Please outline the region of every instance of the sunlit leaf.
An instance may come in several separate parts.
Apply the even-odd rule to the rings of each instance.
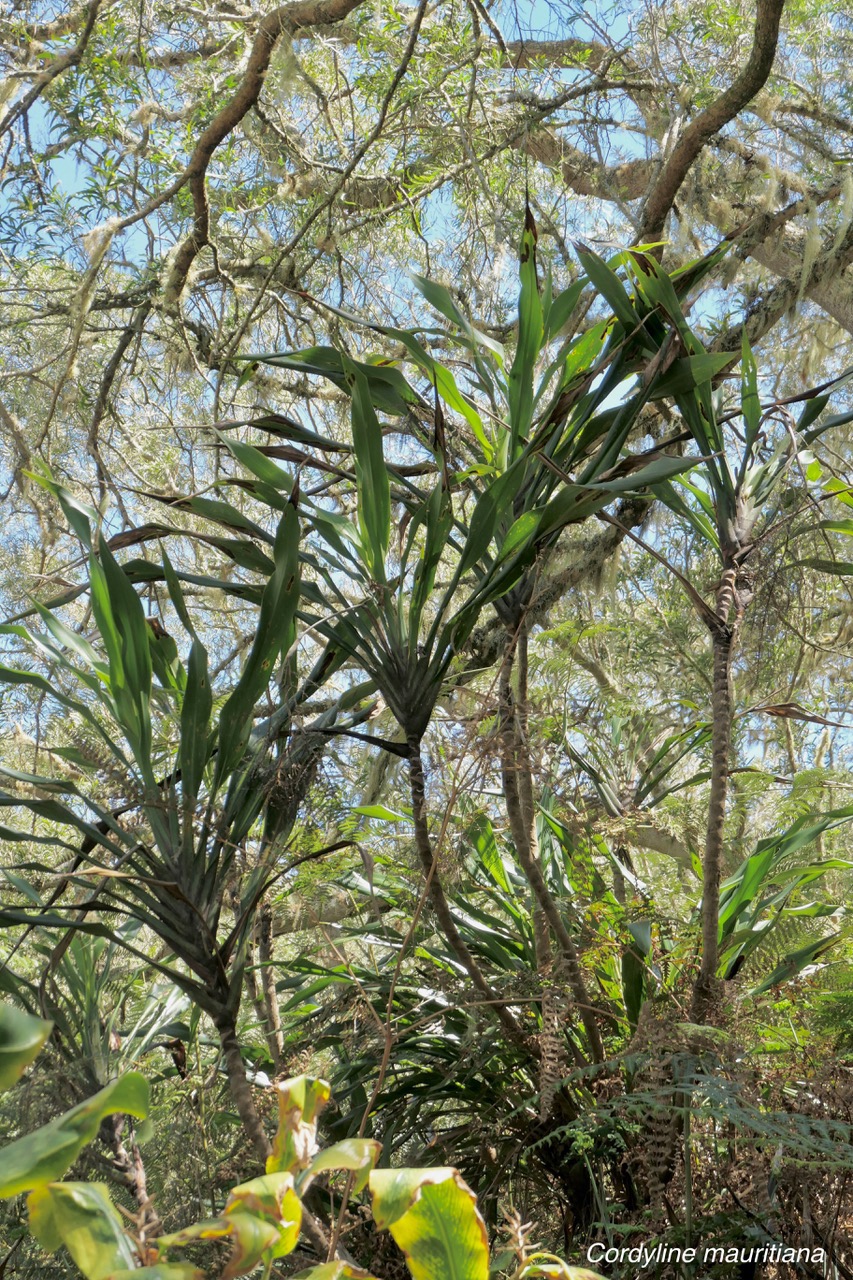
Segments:
[[[135,1258],[134,1250],[117,1211],[111,1202],[106,1186],[100,1183],[62,1182],[45,1184],[32,1191],[27,1200],[31,1232],[40,1245],[50,1254],[64,1244],[87,1280],[106,1280],[118,1270],[133,1268]]]
[[[375,1222],[380,1229],[388,1229],[403,1252],[414,1280],[487,1280],[489,1273],[489,1257],[485,1225],[476,1206],[476,1198],[454,1168],[374,1170],[369,1179]]]
[[[21,1076],[43,1047],[51,1032],[53,1024],[25,1013],[3,1002],[0,1006],[0,1090],[9,1089]]]
[[[147,1080],[139,1072],[128,1072],[85,1101],[41,1128],[4,1147],[0,1169],[0,1196],[9,1197],[61,1179],[83,1148],[95,1138],[104,1118],[117,1113],[127,1113],[143,1120],[148,1115],[149,1089]]]

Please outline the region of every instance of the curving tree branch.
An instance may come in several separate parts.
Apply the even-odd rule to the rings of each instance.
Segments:
[[[784,0],[758,0],[752,47],[747,63],[733,83],[691,122],[680,137],[645,202],[637,235],[638,244],[659,239],[674,200],[692,165],[706,144],[728,123],[742,111],[767,82],[775,57]]]
[[[194,219],[192,231],[178,247],[166,287],[166,298],[177,299],[182,290],[192,263],[202,248],[209,243],[209,209],[206,190],[206,173],[214,152],[254,105],[260,96],[273,51],[280,37],[287,33],[292,35],[303,29],[334,24],[349,15],[363,0],[302,0],[296,3],[279,6],[264,18],[258,28],[240,85],[232,98],[210,123],[199,138],[183,176],[183,181],[189,183],[193,201]]]

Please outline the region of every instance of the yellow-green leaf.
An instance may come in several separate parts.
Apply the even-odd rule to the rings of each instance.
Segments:
[[[0,1170],[0,1197],[10,1197],[60,1180],[84,1146],[93,1141],[104,1118],[115,1113],[125,1113],[144,1119],[148,1113],[149,1093],[147,1080],[139,1072],[128,1072],[95,1095],[50,1123],[3,1148]]]
[[[13,1006],[3,1003],[0,1007],[0,1091],[10,1088],[21,1076],[43,1047],[52,1030],[52,1023],[27,1014]]]
[[[374,1170],[369,1179],[375,1222],[380,1229],[388,1229],[406,1257],[408,1267],[414,1280],[488,1280],[489,1259],[485,1224],[477,1208],[474,1194],[454,1168]]]
[[[311,1268],[297,1274],[293,1280],[376,1280],[367,1272],[342,1261],[332,1261]]]
[[[279,1126],[273,1144],[273,1149],[266,1166],[268,1174],[282,1171],[295,1172],[308,1166],[316,1151],[316,1139],[317,1117],[330,1098],[330,1085],[324,1080],[306,1076],[301,1076],[278,1083]]]
[[[249,1213],[235,1212],[222,1217],[193,1224],[177,1232],[161,1237],[157,1241],[158,1247],[169,1249],[198,1241],[231,1239],[232,1251],[227,1266],[221,1273],[220,1280],[232,1280],[236,1277],[250,1272],[265,1258],[275,1256],[274,1251],[280,1239],[280,1231],[275,1223]]]
[[[28,1196],[29,1223],[32,1235],[49,1254],[64,1245],[87,1280],[106,1280],[118,1269],[132,1269],[135,1261],[134,1248],[110,1199],[105,1185],[97,1183],[70,1182],[42,1185]]]
[[[271,1257],[278,1257],[288,1255],[297,1245],[302,1220],[302,1206],[293,1186],[293,1176],[288,1172],[266,1174],[232,1189],[224,1211],[225,1216],[240,1214],[250,1214],[273,1223],[278,1229],[278,1239],[272,1248]]]
[[[380,1143],[371,1139],[354,1138],[346,1139],[319,1152],[312,1161],[309,1167],[309,1173],[312,1177],[324,1171],[337,1170],[353,1171],[357,1174],[352,1187],[357,1194],[366,1183],[371,1170],[375,1167],[382,1149]]]

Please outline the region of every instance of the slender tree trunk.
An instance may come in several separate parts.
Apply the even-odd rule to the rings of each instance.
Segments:
[[[219,1037],[232,1098],[245,1131],[251,1142],[255,1154],[263,1167],[272,1151],[272,1147],[254,1103],[251,1086],[247,1077],[237,1037],[235,1018],[229,1010],[222,1008],[213,1017]],[[328,1233],[310,1211],[303,1204],[302,1232],[321,1258],[327,1258],[330,1243]],[[345,1250],[339,1249],[336,1255],[351,1261]]]
[[[263,994],[263,1005],[265,1016],[265,1029],[267,1041],[276,1072],[281,1070],[284,1053],[284,1040],[282,1031],[274,973],[272,964],[273,954],[273,927],[272,908],[268,902],[264,900],[257,918],[258,951],[260,964],[260,981]]]
[[[517,640],[518,658],[517,667],[518,693],[514,708],[510,681],[512,665],[511,642],[505,654],[500,673],[500,691],[501,709],[506,709],[507,715],[502,717],[502,773],[514,772],[530,858],[539,866],[539,855],[535,805],[529,744],[528,649],[527,623],[524,618],[519,627]],[[551,942],[545,911],[531,886],[533,923],[537,965],[541,973],[550,971],[553,961]]]
[[[569,987],[585,1030],[594,1062],[604,1061],[605,1054],[593,1007],[581,970],[576,946],[564,923],[559,907],[545,880],[539,863],[529,746],[525,735],[519,728],[510,679],[516,642],[515,633],[509,638],[500,675],[501,710],[501,767],[507,814],[518,858],[532,891],[536,904],[553,932],[560,950]],[[526,662],[523,674],[523,690],[526,695]]]
[[[731,664],[735,630],[728,621],[734,599],[736,570],[730,566],[723,574],[717,591],[715,624],[712,628],[713,661],[712,714],[712,768],[703,871],[702,926],[702,952],[700,968],[694,987],[691,1006],[692,1021],[701,1023],[706,1020],[713,1006],[719,957],[719,890],[723,860],[723,843],[732,733]]]
[[[251,1088],[244,1065],[236,1032],[235,1020],[230,1011],[221,1008],[213,1018],[218,1033],[231,1095],[237,1112],[257,1158],[264,1166],[272,1150],[261,1118],[255,1106]]]
[[[455,923],[439,877],[426,817],[425,782],[419,740],[410,740],[409,773],[416,846],[423,870],[428,882],[430,897],[439,925],[448,943],[478,992],[498,1019],[513,1042],[529,1051],[530,1044],[511,1013],[485,979],[480,969],[460,935]]]
[[[571,1015],[571,999],[566,989],[563,959],[555,966],[551,938],[545,913],[531,888],[530,892],[536,968],[540,984],[541,1029],[539,1038],[541,1054],[539,1069],[540,1099],[539,1117],[544,1123],[551,1114],[566,1071],[566,1041],[565,1026]],[[509,748],[518,765],[529,763],[528,634],[526,619],[522,619],[518,632],[517,693],[515,713],[501,723],[502,742],[504,732],[512,739]],[[519,767],[516,775],[524,824],[529,837],[530,856],[539,864],[539,854],[532,772],[531,768]],[[508,695],[510,714],[512,710],[512,691],[509,683],[510,671],[505,660],[501,667],[501,702],[504,706],[504,693]],[[586,1062],[571,1039],[577,1065],[585,1066]]]
[[[255,926],[248,946],[246,967],[244,973],[245,987],[259,1024],[267,1036],[266,1008],[261,989],[258,983],[256,969],[256,959],[258,954],[257,937],[257,929]],[[272,1058],[272,1047],[269,1052]]]

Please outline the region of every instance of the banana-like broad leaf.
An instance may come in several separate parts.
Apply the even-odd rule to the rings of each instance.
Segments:
[[[49,1254],[64,1245],[87,1280],[109,1280],[117,1270],[130,1271],[136,1277],[134,1249],[104,1184],[77,1182],[56,1182],[37,1187],[28,1197],[29,1223],[32,1235]]]
[[[489,1257],[485,1224],[476,1206],[476,1197],[454,1168],[437,1168],[425,1170],[406,1169],[376,1170],[370,1175],[369,1183],[373,1201],[374,1218],[379,1229],[388,1229],[403,1252],[413,1280],[489,1280]]]
[[[555,1280],[603,1280],[598,1274],[588,1269],[569,1265],[553,1255],[537,1253],[531,1256],[518,1274],[518,1280],[535,1280],[551,1278]]]
[[[356,1194],[366,1185],[369,1175],[376,1165],[382,1150],[381,1144],[375,1140],[360,1138],[349,1138],[320,1151],[310,1163],[307,1174],[311,1178],[322,1172],[344,1170],[350,1171],[356,1174],[353,1183],[353,1189]]]
[[[302,1205],[294,1189],[292,1174],[283,1172],[265,1174],[232,1189],[225,1208],[225,1214],[249,1213],[276,1223],[280,1229],[281,1237],[273,1256],[281,1256],[292,1251],[298,1239],[302,1216]]]
[[[13,1006],[3,1003],[0,1007],[0,1091],[8,1089],[15,1083],[38,1054],[50,1035],[53,1024],[23,1012]]]
[[[279,1124],[273,1144],[273,1150],[267,1161],[267,1173],[283,1171],[294,1173],[309,1166],[317,1148],[316,1133],[319,1114],[329,1101],[330,1085],[324,1080],[303,1075],[279,1083],[275,1086],[278,1094]]]
[[[262,1261],[268,1265],[276,1258],[287,1255],[296,1247],[302,1220],[302,1206],[293,1186],[293,1177],[288,1173],[274,1173],[264,1175],[233,1188],[221,1217],[193,1224],[179,1231],[159,1238],[156,1244],[166,1250],[201,1240],[232,1240],[232,1252],[226,1268],[221,1274],[220,1280],[231,1280],[252,1270]]]
[[[142,1120],[147,1117],[149,1106],[149,1089],[147,1080],[139,1072],[129,1072],[112,1082],[98,1093],[43,1127],[5,1147],[0,1168],[0,1197],[11,1197],[61,1179],[83,1148],[94,1139],[104,1118],[117,1113],[126,1113]]]
[[[179,1231],[159,1238],[157,1242],[160,1248],[170,1249],[199,1241],[216,1240],[231,1240],[232,1250],[226,1268],[220,1273],[220,1280],[229,1280],[252,1271],[267,1257],[275,1256],[274,1251],[279,1241],[280,1233],[275,1223],[251,1214],[237,1212],[230,1215],[193,1224]]]

